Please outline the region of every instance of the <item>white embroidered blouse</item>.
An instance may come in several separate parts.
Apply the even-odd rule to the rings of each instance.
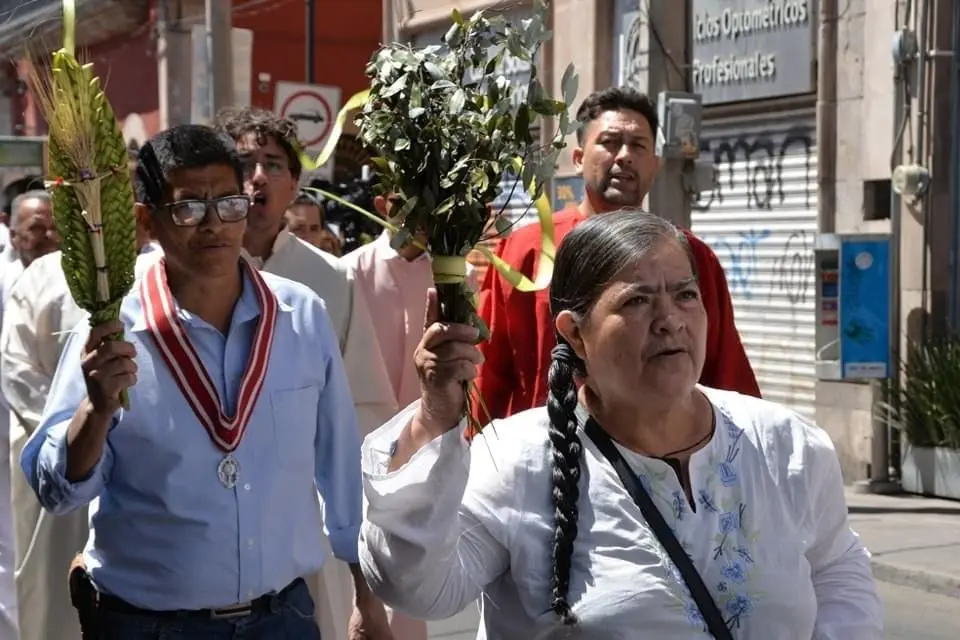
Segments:
[[[568,597],[579,620],[575,627],[565,627],[549,609],[554,524],[551,497],[551,457],[546,409],[536,408],[498,422],[469,446],[458,428],[425,446],[402,469],[386,473],[392,443],[414,414],[416,402],[368,437],[362,453],[367,512],[360,543],[361,566],[375,592],[391,606],[423,619],[450,617],[482,595],[482,615],[478,640],[544,640],[556,638],[689,640],[710,637],[696,606],[671,560],[654,536],[609,463],[583,432],[578,528]],[[879,640],[882,636],[881,609],[872,577],[868,554],[849,527],[839,463],[827,433],[782,406],[730,392],[703,389],[715,407],[717,428],[709,444],[692,456],[689,472],[696,506],[690,505],[670,465],[619,447],[693,560],[734,635],[739,640]]]

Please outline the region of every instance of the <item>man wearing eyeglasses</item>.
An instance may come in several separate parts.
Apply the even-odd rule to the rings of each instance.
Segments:
[[[243,169],[233,141],[207,127],[186,124],[158,134],[141,149],[136,176],[137,212],[165,253],[122,302],[120,321],[89,328],[82,322],[67,341],[39,427],[24,447],[20,463],[43,508],[55,514],[68,513],[99,497],[83,559],[71,572],[71,592],[86,637],[137,640],[172,635],[184,640],[229,637],[308,640],[320,637],[308,588],[301,576],[318,570],[324,562],[317,490],[324,496],[330,543],[337,558],[355,564],[362,505],[359,477],[360,439],[337,340],[319,297],[301,285],[256,270],[240,255],[251,199],[242,193]]]
[[[283,223],[287,207],[295,200],[302,168],[298,152],[296,124],[267,110],[245,107],[224,110],[217,116],[217,127],[235,140],[244,164],[244,189],[253,202],[244,238],[244,247],[254,263],[260,265],[263,271],[281,276],[306,285],[323,299],[341,349],[361,435],[369,434],[398,411],[391,382],[379,354],[374,326],[362,291],[355,285],[355,273],[346,263],[297,238]],[[317,604],[317,617],[325,638],[346,638],[348,633],[347,624],[353,610],[351,569],[338,561],[325,564],[322,575],[307,576],[308,581]]]

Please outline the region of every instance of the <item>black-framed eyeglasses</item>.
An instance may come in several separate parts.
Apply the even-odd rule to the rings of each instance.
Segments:
[[[215,211],[221,222],[226,223],[237,222],[246,218],[248,214],[252,203],[250,198],[245,195],[232,195],[208,200],[196,199],[181,200],[163,206],[170,214],[175,225],[185,227],[196,226],[202,223],[211,209]]]

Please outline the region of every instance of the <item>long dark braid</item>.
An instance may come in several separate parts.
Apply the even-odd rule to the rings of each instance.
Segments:
[[[578,425],[576,417],[577,394],[574,376],[579,366],[579,360],[570,345],[561,341],[553,351],[548,376],[548,389],[547,411],[550,421],[549,436],[552,448],[552,496],[555,524],[552,552],[553,567],[551,581],[551,608],[568,626],[577,623],[567,598],[569,587],[574,543],[578,534],[578,516],[579,482],[581,474],[581,442],[577,432]]]
[[[685,235],[665,219],[638,210],[623,210],[590,217],[574,228],[563,240],[557,252],[550,289],[550,310],[555,322],[560,314],[569,313],[581,328],[590,315],[594,305],[613,280],[648,251],[665,241],[677,242],[686,251],[694,276],[697,269]],[[551,608],[566,625],[576,624],[577,620],[568,601],[574,546],[578,533],[578,505],[580,490],[582,444],[577,431],[577,394],[575,375],[587,376],[587,364],[578,357],[569,342],[558,337],[558,346],[552,351],[548,379],[547,409],[550,422],[549,435],[552,452],[552,500],[554,508],[554,538],[552,547]]]

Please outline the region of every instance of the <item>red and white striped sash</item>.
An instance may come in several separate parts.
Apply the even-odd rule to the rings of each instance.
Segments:
[[[272,347],[279,303],[258,272],[243,259],[242,262],[253,284],[260,310],[260,314],[245,372],[242,378],[234,417],[225,415],[218,393],[176,313],[176,304],[168,286],[165,268],[165,259],[161,259],[150,268],[142,278],[140,292],[143,311],[147,326],[162,357],[181,392],[216,446],[226,453],[234,451],[240,444],[265,381]]]

